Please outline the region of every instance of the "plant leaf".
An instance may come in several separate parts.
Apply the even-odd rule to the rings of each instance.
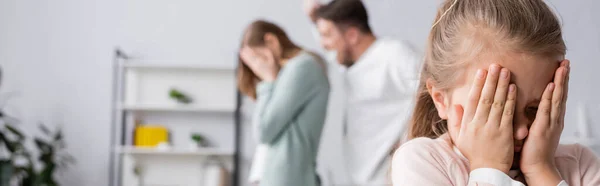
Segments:
[[[54,140],[57,141],[61,141],[63,138],[62,131],[61,130],[57,131],[57,132],[54,137]]]
[[[41,131],[46,135],[50,136],[50,132],[51,133],[49,129],[42,123],[39,123],[38,126]]]
[[[48,164],[52,164],[53,162],[53,157],[52,153],[44,153],[40,155],[39,160],[44,163],[48,165]]]
[[[9,125],[5,125],[6,128],[12,133],[17,136],[18,136],[19,140],[21,140],[25,138],[25,137],[18,129],[13,127],[14,126]]]
[[[5,135],[5,134],[0,132],[0,140],[3,141],[7,149],[13,154],[17,152],[21,149],[21,147],[20,143],[16,142],[9,141]]]
[[[35,143],[39,150],[43,153],[47,153],[52,151],[52,146],[47,143],[44,141],[38,138],[35,138]]]

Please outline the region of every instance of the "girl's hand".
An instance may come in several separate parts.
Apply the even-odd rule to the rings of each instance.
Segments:
[[[490,68],[486,78],[486,70],[478,70],[477,74],[469,94],[468,101],[463,114],[463,110],[461,106],[454,106],[450,115],[453,123],[447,123],[451,131],[458,131],[454,142],[460,151],[470,162],[470,169],[473,170],[480,168],[493,168],[508,173],[512,164],[514,153],[513,130],[513,115],[516,102],[516,88],[514,84],[509,84],[510,80],[510,72],[506,69],[494,64]]]
[[[248,47],[243,47],[240,52],[240,56],[243,62],[262,80],[267,82],[271,82],[275,80],[279,71],[279,66],[278,66],[273,53],[269,49],[265,48],[256,49],[252,49]]]
[[[549,84],[542,95],[542,99],[539,105],[535,120],[529,130],[529,134],[524,143],[521,155],[520,167],[529,185],[556,185],[562,180],[558,172],[555,164],[554,155],[557,148],[564,125],[564,119],[568,89],[569,73],[569,61],[565,59],[555,73],[554,81]]]

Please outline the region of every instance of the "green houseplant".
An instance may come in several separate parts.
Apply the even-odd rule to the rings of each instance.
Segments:
[[[38,125],[44,136],[34,137],[33,139],[37,152],[26,147],[27,138],[25,134],[18,129],[14,124],[20,121],[5,114],[3,105],[0,109],[0,153],[4,156],[0,156],[0,186],[7,186],[13,183],[23,186],[59,186],[54,177],[55,171],[59,168],[65,168],[70,164],[75,162],[73,157],[65,151],[66,146],[60,129],[53,131],[49,130],[45,125],[41,124]],[[6,102],[6,96],[1,96],[2,100]],[[0,82],[2,73],[0,68]]]
[[[198,148],[199,147],[207,147],[208,145],[208,144],[204,136],[200,134],[196,133],[193,133],[191,136],[191,140],[195,142]]]
[[[180,90],[174,88],[171,88],[170,92],[169,90],[169,97],[174,100],[180,103],[185,104],[189,104],[193,102],[192,98],[187,95]]]
[[[0,129],[0,141],[9,156],[5,159],[0,160],[1,181],[0,185],[7,185],[13,180],[23,186],[59,186],[54,178],[54,174],[58,168],[66,168],[69,164],[74,163],[74,158],[63,150],[66,147],[61,130],[50,131],[45,125],[39,124],[40,129],[44,135],[40,137],[33,138],[37,152],[34,154],[32,150],[28,149],[24,145],[27,139],[25,135],[14,126],[10,124],[4,123],[4,127]]]

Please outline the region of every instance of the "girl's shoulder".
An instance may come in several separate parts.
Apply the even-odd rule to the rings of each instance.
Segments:
[[[555,161],[559,164],[575,164],[573,163],[581,164],[592,163],[586,161],[594,160],[598,161],[598,156],[588,147],[584,146],[580,144],[559,144],[556,151],[555,156]]]
[[[460,158],[460,155],[455,152],[452,145],[446,138],[447,136],[444,135],[436,139],[429,138],[423,137],[413,139],[403,144],[395,151],[393,159],[401,161],[423,161],[432,163],[433,162],[447,165],[455,161]]]
[[[590,148],[580,144],[576,143],[574,144],[559,144],[556,151],[555,156],[557,158],[563,158],[578,159],[582,154],[586,154],[589,153],[593,154],[592,150]]]
[[[408,141],[401,145],[396,151],[397,152],[409,151],[414,152],[430,152],[442,150],[446,149],[446,147],[450,147],[445,141],[440,139],[441,138],[435,139],[424,137],[418,137],[420,138],[415,138]]]
[[[560,144],[557,148],[555,155],[555,161],[556,165],[564,180],[571,185],[600,185],[600,158],[588,147],[578,144],[567,144],[569,145]]]
[[[444,135],[436,139],[426,138],[415,138],[401,145],[395,152],[392,161],[392,165],[391,174],[394,185],[420,185],[414,181],[420,178],[426,178],[428,183],[436,183],[431,185],[448,185],[448,179],[455,185],[459,183],[465,183],[468,178],[468,171],[466,163],[454,149],[451,143],[450,144]]]

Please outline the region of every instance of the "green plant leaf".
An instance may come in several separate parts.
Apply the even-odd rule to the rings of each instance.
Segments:
[[[0,132],[0,142],[5,143],[3,144],[7,144],[11,142],[7,140],[4,134],[5,133]],[[7,146],[8,150],[12,152],[14,151],[10,149],[11,148]]]
[[[58,130],[54,137],[54,140],[57,141],[61,141],[63,138],[62,131],[59,130],[59,132]]]
[[[179,102],[182,103],[187,104],[192,102],[192,99],[180,91],[176,89],[171,89],[169,93],[170,98],[174,99]]]
[[[52,153],[44,153],[39,156],[38,160],[46,164],[50,164],[53,163],[54,159],[53,157],[54,157]]]
[[[198,134],[193,134],[192,136],[192,140],[198,143],[202,142],[203,140],[204,139],[202,135]]]
[[[16,135],[19,139],[19,140],[23,140],[25,137],[19,130],[10,125],[5,125],[6,129],[8,129],[12,134]]]
[[[41,131],[46,135],[50,136],[51,132],[50,131],[43,123],[39,123],[38,126]]]
[[[169,93],[170,97],[175,98],[181,95],[181,94],[178,90],[174,89],[171,89]]]
[[[46,142],[41,139],[37,138],[34,139],[36,145],[41,152],[41,153],[45,153],[52,152],[53,150],[52,146],[50,145]]]
[[[21,145],[18,141],[16,142],[10,141],[5,135],[5,134],[0,132],[0,139],[5,145],[9,152],[12,154],[16,153],[22,149],[22,143]]]

